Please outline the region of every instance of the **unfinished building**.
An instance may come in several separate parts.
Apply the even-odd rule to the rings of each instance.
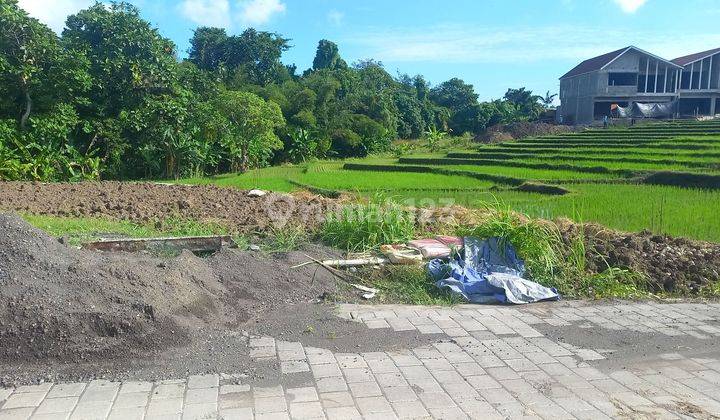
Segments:
[[[607,116],[613,116],[613,110],[635,110],[641,113],[648,109],[654,109],[654,117],[713,116],[720,111],[720,48],[668,60],[633,46],[624,48],[586,60],[581,63],[560,78],[560,107],[557,114],[560,121],[567,123],[586,124]]]

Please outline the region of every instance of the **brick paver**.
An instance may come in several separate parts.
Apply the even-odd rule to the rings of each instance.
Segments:
[[[614,369],[602,363],[612,350],[622,358],[622,348],[588,348],[550,339],[538,331],[543,325],[559,329],[571,327],[652,334],[662,337],[687,337],[697,340],[717,341],[720,336],[720,303],[645,303],[589,304],[582,302],[559,302],[554,304],[517,307],[496,307],[464,305],[451,308],[439,307],[340,305],[337,315],[390,333],[412,331],[422,334],[444,334],[432,345],[386,352],[342,353],[264,337],[250,337],[251,356],[260,362],[275,361],[284,380],[296,375],[313,378],[298,386],[294,381],[282,381],[274,386],[254,386],[229,375],[199,375],[156,382],[130,381],[119,383],[98,380],[87,383],[45,384],[0,390],[0,420],[11,419],[373,419],[479,418],[486,419],[519,418],[563,419],[644,418],[720,418],[720,350],[700,356],[679,348],[676,352],[647,357],[642,363]]]

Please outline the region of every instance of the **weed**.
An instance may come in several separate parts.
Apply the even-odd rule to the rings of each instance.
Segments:
[[[413,238],[415,231],[415,224],[413,214],[399,205],[389,201],[383,201],[378,197],[368,203],[344,206],[340,211],[329,215],[322,227],[321,237],[327,244],[350,251],[364,251],[375,248],[383,244],[404,242]]]
[[[699,295],[710,298],[720,298],[720,280],[710,283],[701,289],[700,288]]]
[[[425,305],[450,305],[460,303],[460,300],[447,292],[437,288],[423,266],[394,266],[390,265],[379,271],[374,270],[369,281],[374,287],[380,290],[378,298],[380,302],[398,302],[406,304]]]
[[[251,244],[251,239],[244,235],[233,235],[232,238],[233,241],[237,247],[237,249],[243,251],[248,250]]]
[[[555,287],[562,286],[557,283],[556,268],[560,266],[563,243],[558,229],[555,224],[536,219],[532,219],[514,212],[509,209],[503,209],[499,203],[494,205],[489,205],[478,217],[479,223],[474,226],[459,226],[455,232],[460,236],[470,236],[485,239],[492,237],[497,237],[511,244],[524,261],[530,277],[543,285]]]
[[[275,227],[271,228],[266,247],[266,251],[273,253],[280,252],[288,252],[299,249],[303,245],[309,242],[309,234],[301,225],[286,225],[282,227]]]
[[[650,294],[641,286],[645,283],[645,276],[628,270],[617,268],[610,268],[601,273],[586,276],[581,283],[579,293],[584,297],[588,297],[597,299],[609,297],[627,299],[634,299],[646,297]]]

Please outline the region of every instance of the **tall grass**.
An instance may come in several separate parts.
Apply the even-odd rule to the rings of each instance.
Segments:
[[[514,212],[508,208],[503,208],[501,204],[486,206],[478,215],[479,224],[471,226],[457,226],[456,233],[460,236],[466,236],[484,239],[497,237],[513,246],[517,252],[519,257],[523,259],[529,275],[532,279],[547,286],[562,288],[559,279],[557,270],[561,263],[563,244],[560,233],[556,225],[539,219],[532,219]]]
[[[354,252],[370,250],[384,244],[404,242],[412,239],[415,233],[415,221],[413,213],[405,209],[398,204],[376,197],[367,203],[348,205],[342,207],[338,212],[332,213],[328,216],[322,227],[321,236],[324,241],[333,246]]]

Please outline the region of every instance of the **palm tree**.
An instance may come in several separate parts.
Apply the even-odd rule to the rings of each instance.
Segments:
[[[554,100],[558,95],[557,93],[553,94],[550,94],[550,91],[547,91],[544,97],[540,97],[540,100],[543,105],[546,109],[554,109],[553,104]]]

